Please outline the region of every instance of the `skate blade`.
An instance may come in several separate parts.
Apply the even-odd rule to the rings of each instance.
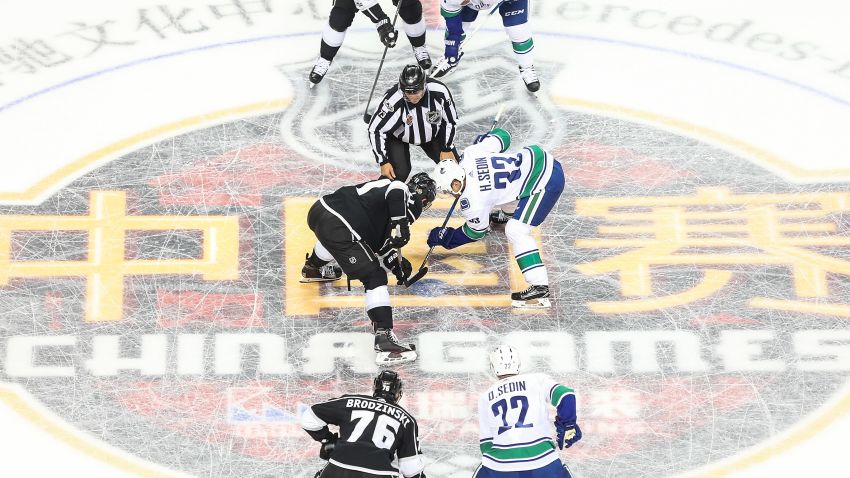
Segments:
[[[375,361],[377,365],[382,365],[386,366],[415,361],[418,357],[415,351],[409,351],[407,352],[377,352]]]
[[[541,309],[546,308],[550,308],[551,306],[550,300],[547,298],[542,298],[538,299],[533,299],[525,301],[519,300],[512,300],[512,307],[518,308]]]
[[[327,282],[333,282],[340,279],[341,278],[306,278],[302,277],[300,280],[301,283]]]

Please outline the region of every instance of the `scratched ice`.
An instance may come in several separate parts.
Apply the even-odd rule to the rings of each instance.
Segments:
[[[579,477],[652,477],[678,474],[730,456],[785,429],[823,404],[848,376],[835,348],[850,339],[838,311],[850,293],[846,187],[835,184],[796,186],[717,147],[659,129],[618,119],[573,111],[558,92],[535,99],[525,92],[509,50],[495,48],[464,59],[461,70],[447,78],[462,116],[458,145],[487,130],[500,104],[507,107],[501,126],[513,134],[514,148],[539,143],[564,165],[569,185],[550,218],[538,230],[553,290],[553,309],[524,315],[509,308],[508,293],[524,287],[499,226],[481,242],[435,254],[430,275],[410,289],[392,288],[398,335],[417,341],[422,357],[401,370],[405,383],[404,405],[417,419],[429,477],[466,477],[479,464],[476,399],[490,381],[484,350],[506,337],[525,352],[526,370],[546,372],[576,390],[584,441],[561,454]],[[278,70],[296,86],[292,104],[283,111],[182,134],[127,155],[88,174],[37,207],[2,207],[0,221],[0,302],[4,337],[55,337],[57,342],[36,349],[35,365],[52,368],[52,376],[35,376],[23,369],[0,378],[20,383],[51,409],[91,435],[155,463],[197,476],[311,477],[321,465],[315,446],[297,424],[305,405],[346,392],[368,392],[375,369],[360,284],[298,284],[301,265],[314,240],[305,223],[306,212],[317,196],[376,175],[361,119],[375,63],[342,52],[321,86],[306,89],[307,64],[281,64]],[[427,229],[438,226],[449,204],[443,199],[413,228],[414,240],[404,251],[415,266],[423,259]],[[387,88],[405,61],[391,56],[375,97]],[[429,170],[431,162],[414,147],[414,171]],[[564,66],[539,64],[544,83]],[[27,345],[20,339],[3,342],[4,354],[13,348]]]

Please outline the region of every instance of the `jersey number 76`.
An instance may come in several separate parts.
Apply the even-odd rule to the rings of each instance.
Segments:
[[[395,433],[399,430],[400,422],[384,414],[379,414],[373,431],[372,441],[376,447],[384,449],[391,449],[395,439]],[[347,439],[348,442],[357,442],[360,438],[370,423],[374,420],[375,412],[360,410],[351,411],[351,419],[357,422],[351,434]]]

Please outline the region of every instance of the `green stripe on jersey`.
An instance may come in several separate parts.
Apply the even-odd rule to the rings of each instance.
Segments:
[[[518,265],[521,271],[525,271],[527,268],[537,265],[542,264],[542,261],[538,251],[521,257],[519,257],[516,260]]]
[[[530,224],[531,219],[533,218],[533,214],[532,214],[541,194],[538,191],[533,197],[529,204],[527,205],[524,216],[521,222],[528,224]]]
[[[551,402],[552,406],[557,406],[563,396],[567,394],[574,393],[574,390],[559,384],[555,388],[552,393]]]
[[[524,187],[519,197],[520,199],[531,195],[535,185],[544,172],[545,164],[545,152],[537,145],[532,145],[527,147],[532,153],[532,165]]]
[[[459,9],[455,11],[449,11],[441,7],[441,16],[445,18],[449,18],[454,17],[460,14],[461,13],[461,9]]]
[[[521,42],[512,42],[513,49],[515,53],[522,54],[526,53],[532,49],[534,45],[533,44],[533,39],[529,38],[528,40]]]
[[[482,442],[480,442],[480,450],[482,454],[483,454],[491,449],[492,449],[492,438],[491,440],[487,440]]]
[[[485,442],[480,445],[482,454],[490,458],[503,461],[508,460],[522,460],[536,457],[554,449],[554,444],[549,439],[536,444],[530,445],[523,445],[507,448],[494,448],[492,442]]]
[[[511,137],[509,133],[505,130],[501,128],[497,128],[488,133],[495,136],[501,141],[502,147],[501,152],[503,153],[509,149],[511,142]]]
[[[477,240],[481,239],[486,235],[487,231],[480,231],[480,232],[470,228],[467,224],[464,224],[462,228],[463,233],[467,235],[470,239]]]

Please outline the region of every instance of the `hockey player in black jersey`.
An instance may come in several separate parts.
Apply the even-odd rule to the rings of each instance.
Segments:
[[[329,462],[319,474],[317,478],[384,478],[401,475],[407,478],[425,478],[424,465],[419,448],[417,422],[398,402],[402,396],[403,383],[396,372],[385,369],[374,380],[373,396],[351,394],[313,405],[305,410],[301,419],[302,428],[315,440],[322,443],[319,456]],[[328,424],[339,426],[339,434],[331,433]],[[394,457],[398,457],[398,469],[393,465]]]
[[[386,47],[393,48],[397,42],[398,33],[393,27],[391,20],[383,10],[377,0],[334,0],[327,24],[323,32],[319,56],[309,76],[311,86],[321,82],[343,42],[347,30],[351,25],[358,11],[362,11],[376,26],[381,41]],[[426,70],[432,67],[432,63],[425,44],[426,26],[422,13],[421,0],[393,0],[393,5],[398,7],[398,13],[403,23],[402,27],[408,37],[418,64]]]
[[[377,353],[376,361],[379,365],[413,361],[417,357],[414,345],[399,342],[393,331],[393,319],[387,283],[387,272],[392,272],[401,284],[413,271],[410,262],[400,256],[400,250],[410,239],[409,227],[433,201],[436,195],[436,185],[425,172],[413,176],[407,184],[385,178],[342,188],[319,199],[308,212],[308,225],[318,239],[302,270],[302,282],[334,281],[340,278],[343,271],[352,279],[359,279],[366,289],[366,312],[374,328],[375,336],[374,348]],[[333,267],[331,261],[335,261],[340,267]]]
[[[406,180],[411,171],[410,144],[418,145],[429,158],[436,163],[443,159],[457,159],[458,155],[454,145],[454,140],[458,115],[451,93],[446,85],[441,82],[428,77],[423,69],[416,65],[406,65],[400,74],[398,83],[387,90],[369,124],[368,131],[371,148],[383,176],[392,179]]]

